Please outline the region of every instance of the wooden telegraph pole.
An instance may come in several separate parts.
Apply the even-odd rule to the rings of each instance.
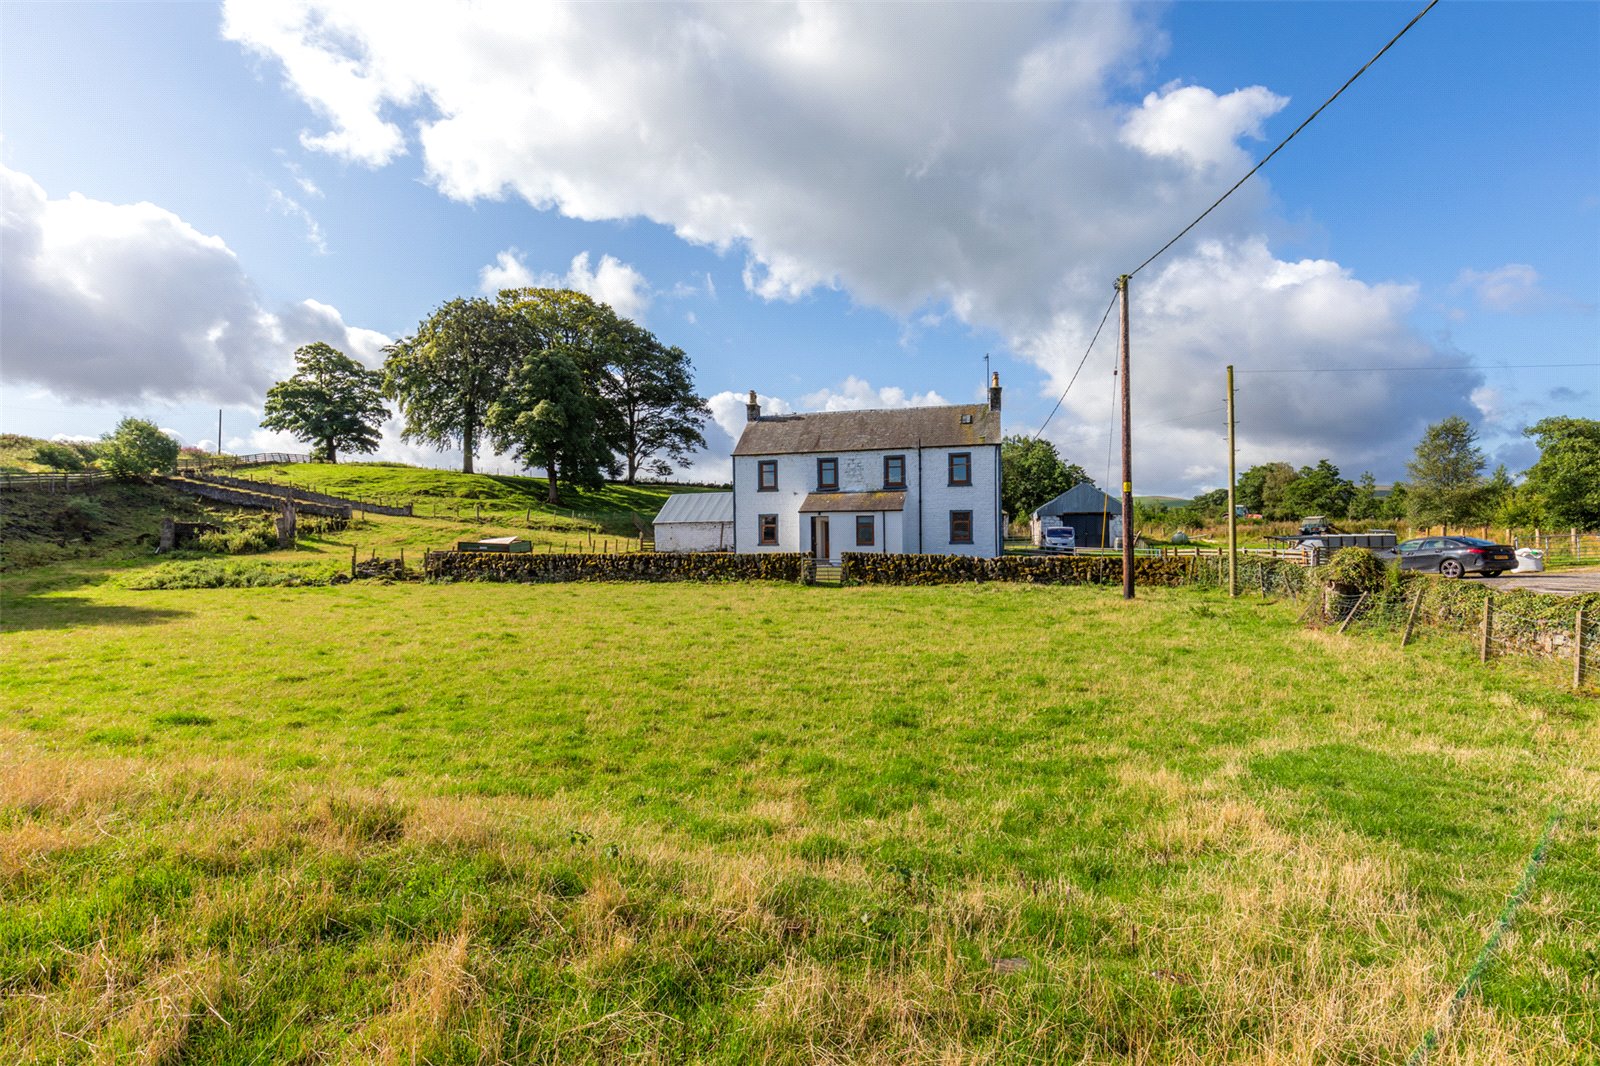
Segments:
[[[1238,558],[1236,494],[1236,448],[1235,433],[1236,425],[1234,399],[1234,368],[1230,363],[1226,369],[1228,438],[1228,470],[1229,480],[1227,506],[1228,510],[1228,540],[1229,548],[1228,587],[1230,597],[1238,597]]]
[[[1131,431],[1130,422],[1131,406],[1129,376],[1129,289],[1130,275],[1120,275],[1116,284],[1121,296],[1120,323],[1121,427],[1122,489],[1123,599],[1132,599],[1135,595],[1133,538],[1134,526],[1131,461]]]

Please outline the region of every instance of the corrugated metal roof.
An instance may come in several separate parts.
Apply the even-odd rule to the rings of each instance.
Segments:
[[[800,513],[837,512],[878,512],[903,511],[906,493],[902,491],[874,491],[870,492],[812,493],[807,495],[800,508]]]
[[[733,492],[676,493],[668,498],[654,520],[654,524],[671,523],[704,523],[733,522]]]
[[[1120,513],[1121,502],[1087,482],[1077,485],[1031,512],[1031,516],[1073,514],[1101,514],[1104,508],[1113,513]]]
[[[860,451],[928,447],[999,445],[1001,438],[1001,415],[984,404],[957,405],[763,416],[745,426],[733,454],[739,456]]]

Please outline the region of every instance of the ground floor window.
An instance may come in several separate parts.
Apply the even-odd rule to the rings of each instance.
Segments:
[[[950,534],[949,539],[951,544],[973,544],[973,512],[969,510],[952,510],[950,514]]]
[[[873,515],[857,515],[856,520],[856,546],[873,546],[875,542],[875,520]]]
[[[759,518],[759,544],[763,546],[776,546],[778,542],[778,516],[774,514],[761,514]]]

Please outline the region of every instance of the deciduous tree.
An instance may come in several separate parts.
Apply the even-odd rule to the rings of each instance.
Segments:
[[[295,354],[296,374],[274,385],[267,393],[261,424],[267,428],[285,431],[313,444],[313,459],[336,463],[339,451],[366,453],[376,450],[382,424],[389,414],[382,395],[383,376],[321,341],[298,348]]]
[[[1461,524],[1480,518],[1485,498],[1485,483],[1482,474],[1485,464],[1484,452],[1476,446],[1477,434],[1466,420],[1458,416],[1452,416],[1428,427],[1417,446],[1414,459],[1408,463],[1410,512],[1413,519],[1424,525],[1436,523]]]
[[[547,499],[551,504],[560,502],[559,483],[582,488],[599,488],[603,483],[603,471],[611,454],[596,429],[598,414],[595,400],[586,388],[578,364],[559,348],[536,348],[527,352],[512,374],[500,398],[489,408],[487,422],[491,442],[497,450],[510,451],[525,465],[543,467],[547,476]]]
[[[98,451],[98,461],[101,467],[116,477],[126,479],[140,478],[152,473],[170,471],[176,463],[180,445],[150,421],[132,417],[124,417],[114,431],[105,435]]]
[[[1600,528],[1600,420],[1567,417],[1545,418],[1524,430],[1524,434],[1535,439],[1541,448],[1540,458],[1526,473],[1526,487],[1538,495],[1547,521],[1555,525],[1591,529]]]
[[[384,371],[384,392],[397,402],[403,419],[402,438],[442,448],[460,446],[463,453],[463,473],[473,473],[474,454],[485,431],[488,409],[499,400],[520,354],[512,326],[503,307],[483,298],[455,299],[443,304],[420,323],[415,334],[388,347]]]
[[[1018,435],[1003,437],[1001,449],[1002,479],[1002,507],[1014,520],[1019,519],[1080,483],[1093,483],[1082,467],[1062,461],[1052,441]]]

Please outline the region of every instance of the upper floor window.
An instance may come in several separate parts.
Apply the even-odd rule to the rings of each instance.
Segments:
[[[873,546],[875,542],[875,519],[872,514],[856,515],[856,546]]]
[[[758,464],[758,491],[778,491],[778,467],[777,460],[761,460]]]
[[[885,489],[905,489],[906,483],[905,456],[901,455],[884,456],[884,475],[883,480]]]
[[[952,486],[968,486],[972,484],[972,458],[971,453],[951,453],[948,457],[948,484]]]
[[[818,458],[817,463],[817,487],[819,491],[835,491],[839,488],[838,467],[838,458]]]
[[[778,516],[774,514],[761,514],[759,518],[759,544],[763,546],[776,546],[778,542]]]
[[[973,512],[969,510],[951,510],[950,515],[950,544],[973,544]]]

